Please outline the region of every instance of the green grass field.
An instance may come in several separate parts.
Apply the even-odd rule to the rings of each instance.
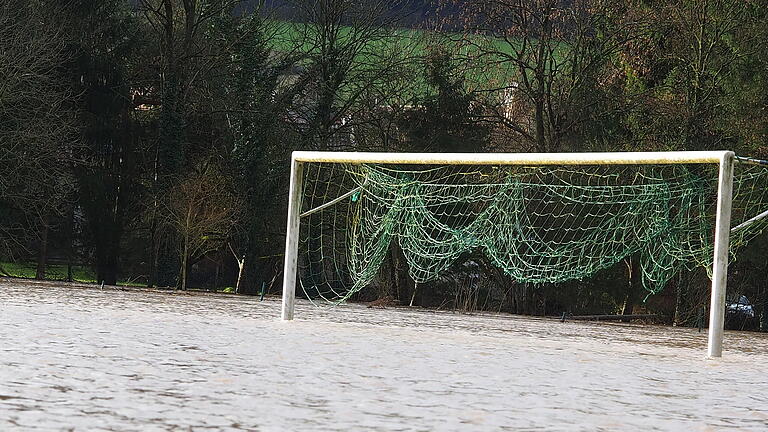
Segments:
[[[424,57],[430,45],[443,44],[448,47],[462,39],[464,35],[457,33],[437,33],[416,29],[396,29],[390,33],[382,32],[382,37],[367,44],[365,49],[361,49],[356,58],[362,69],[370,68],[380,63],[379,55],[385,58],[396,52],[406,56]],[[318,48],[314,44],[316,36],[311,27],[305,24],[270,19],[267,23],[267,32],[270,36],[270,44],[276,52],[287,52],[298,46],[298,51],[308,54],[316,53]],[[460,52],[454,52],[453,56],[472,58],[479,56],[483,52],[495,52],[502,56],[510,56],[524,43],[513,38],[505,39],[469,34],[468,39],[471,43],[462,42]],[[492,87],[496,87],[501,83],[507,84],[521,80],[516,69],[507,62],[505,66],[489,67],[485,64],[481,67],[476,66],[466,71],[467,85],[473,89],[484,88],[490,81]],[[409,79],[414,80],[408,88],[415,93],[404,95],[408,98],[432,91],[427,84],[423,74],[417,74]],[[565,65],[569,45],[563,42],[554,43],[554,60],[562,69]],[[350,43],[350,38],[354,39],[352,26],[341,26],[339,34],[340,44]],[[548,62],[546,68],[552,67]]]
[[[0,267],[3,271],[0,274],[7,273],[10,277],[31,279],[36,277],[36,263],[21,263],[1,262]],[[72,266],[72,280],[76,282],[89,283],[96,283],[96,275],[94,270],[89,267],[83,266]],[[48,265],[46,269],[46,280],[59,281],[63,281],[67,280],[67,265]],[[146,284],[131,281],[121,280],[117,285],[132,286],[146,286]]]
[[[24,263],[0,262],[0,277],[7,275],[14,278],[34,279],[36,275],[36,263],[29,262]],[[83,283],[97,283],[95,271],[91,268],[86,266],[72,266],[72,281]],[[54,281],[67,281],[67,265],[48,265],[46,269],[46,276],[45,280]],[[139,282],[132,280],[118,280],[118,286],[142,287],[147,287],[146,282]],[[234,287],[227,286],[219,288],[215,291],[225,293],[234,293]]]

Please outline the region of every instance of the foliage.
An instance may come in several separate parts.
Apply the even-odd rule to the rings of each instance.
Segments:
[[[406,147],[414,151],[480,152],[487,146],[489,125],[482,123],[482,107],[475,94],[466,90],[465,79],[452,54],[440,45],[435,45],[425,59],[425,71],[428,93],[416,99],[415,106],[403,115],[401,127],[407,135]]]
[[[727,0],[631,0],[442,1],[448,12],[424,24],[431,29],[401,28],[404,2],[376,0],[289,0],[284,11],[293,21],[277,21],[261,1],[255,10],[243,8],[240,0],[32,0],[5,0],[0,9],[0,257],[20,261],[88,263],[95,269],[94,279],[110,283],[132,276],[154,285],[232,285],[243,276],[235,291],[254,294],[264,281],[279,281],[290,151],[299,150],[532,151],[730,149],[753,156],[768,158],[768,54],[768,9],[763,2]],[[484,283],[469,287],[464,263],[452,263],[450,277],[424,286],[415,298],[420,304],[502,308],[509,311],[550,313],[626,309],[634,299],[624,261],[587,281],[538,287],[513,281],[480,257],[473,258]],[[698,314],[706,297],[704,275],[681,272],[648,307],[670,312],[682,322]],[[380,294],[413,297],[402,250],[381,251],[383,270],[359,298]],[[731,267],[749,299],[768,297],[759,277],[767,248],[763,237],[758,237]]]
[[[70,28],[70,42],[67,48],[70,61],[65,64],[67,74],[73,89],[78,95],[78,124],[83,146],[78,156],[83,165],[75,173],[79,189],[79,204],[86,216],[87,224],[86,231],[88,242],[94,246],[97,280],[115,285],[119,271],[119,259],[124,230],[130,216],[131,207],[136,205],[135,196],[139,189],[140,167],[140,151],[131,114],[134,108],[132,99],[130,58],[136,55],[142,44],[140,37],[131,30],[137,25],[126,4],[119,0],[98,1],[90,0],[78,0],[67,3],[63,12],[67,21],[73,24]]]

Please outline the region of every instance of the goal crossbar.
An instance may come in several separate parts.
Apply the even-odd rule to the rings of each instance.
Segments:
[[[448,165],[455,164],[484,165],[602,165],[619,164],[623,165],[642,164],[710,164],[719,163],[729,151],[691,151],[669,152],[603,152],[581,153],[395,153],[373,152],[339,152],[295,151],[292,158],[294,162],[357,163],[384,164],[403,164]]]
[[[551,153],[408,153],[296,151],[292,153],[284,269],[282,315],[283,320],[293,320],[298,267],[298,251],[301,208],[304,165],[309,163],[448,165],[641,165],[660,164],[715,164],[719,166],[711,297],[708,342],[708,357],[721,357],[724,325],[726,289],[735,154],[729,150],[712,151],[635,152]],[[348,196],[353,191],[321,207],[326,207]]]

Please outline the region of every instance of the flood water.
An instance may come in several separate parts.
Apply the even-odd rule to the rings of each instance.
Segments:
[[[280,301],[220,295],[196,295],[92,289],[0,281],[0,431],[84,430],[147,431],[161,430],[354,431],[512,430],[517,431],[653,431],[768,430],[768,338],[765,334],[726,332],[724,358],[706,360],[706,331],[639,325],[574,322],[506,316],[478,316],[399,309],[369,309],[359,305],[319,308],[299,301],[294,322],[279,322]]]

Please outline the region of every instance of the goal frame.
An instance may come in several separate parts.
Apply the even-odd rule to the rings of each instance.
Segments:
[[[715,164],[719,165],[714,249],[707,353],[709,357],[721,357],[724,328],[725,306],[733,183],[735,155],[731,150],[711,151],[633,152],[553,153],[406,153],[293,151],[291,161],[289,195],[283,278],[282,309],[282,320],[293,320],[294,313],[298,260],[299,233],[303,188],[303,168],[306,163],[354,163],[440,165],[523,165],[529,166],[576,165],[638,165],[661,164]]]

